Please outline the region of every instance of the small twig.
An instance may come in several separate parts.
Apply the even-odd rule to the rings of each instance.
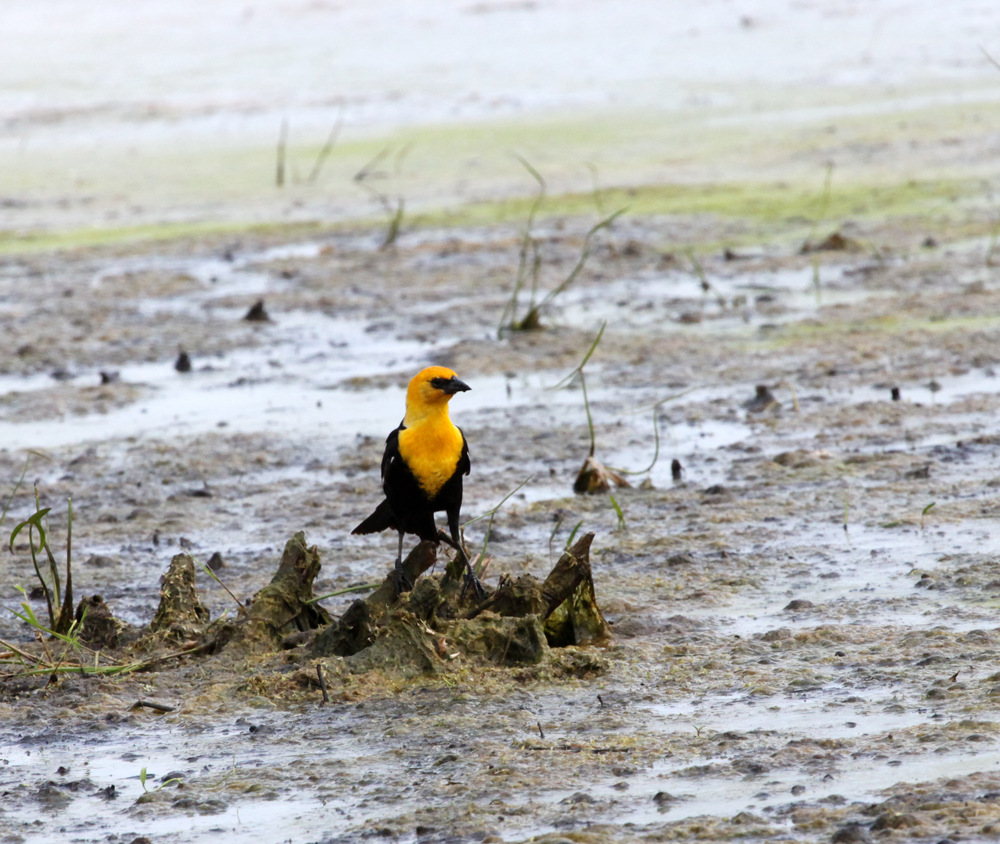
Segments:
[[[53,596],[56,612],[60,610],[62,599],[62,591],[57,564],[47,541],[46,534],[41,532],[41,518],[38,522],[41,537],[39,551],[43,550],[46,552],[53,584]],[[59,629],[59,617],[52,615],[52,607],[49,607],[51,628],[57,632],[64,632]],[[41,510],[37,483],[34,489],[35,496],[36,512]],[[46,515],[51,510],[47,508]],[[31,533],[29,529],[29,539]]]
[[[39,523],[29,524],[29,531],[28,538],[32,561],[36,576],[41,584],[45,596],[49,619],[51,628],[55,628],[55,616],[53,608],[52,594],[49,587],[42,574],[38,561],[33,539],[33,532],[36,526],[41,534],[40,541],[44,541],[44,532]],[[11,548],[13,544],[13,534],[11,540]],[[59,597],[57,593],[56,597],[57,605]]]
[[[566,543],[564,550],[568,551],[572,545],[577,533],[583,524],[583,520],[580,520],[572,529]]]
[[[596,448],[596,439],[586,386],[584,368],[600,342],[606,327],[606,319],[580,364],[563,379],[551,389],[557,389],[568,383],[574,376],[579,375],[584,401],[590,439],[590,457],[594,456]]]
[[[157,663],[171,659],[185,657],[183,656],[197,655],[204,651],[210,650],[216,645],[215,641],[209,641],[181,651],[174,652],[151,658],[141,662],[128,664],[119,667],[124,671],[129,672],[141,670]]]
[[[324,704],[328,704],[330,703],[322,665],[317,664],[316,669]]]
[[[623,475],[637,475],[649,473],[658,461],[660,450],[660,439],[658,421],[659,404],[654,406],[653,413],[654,443],[655,441],[654,454],[652,460],[648,466],[640,470],[627,470],[615,468],[614,471]]]
[[[546,195],[546,182],[537,170],[523,157],[516,153],[511,153],[538,183],[539,190],[530,208],[521,243],[518,271],[513,292],[503,312],[498,329],[498,340],[502,338],[507,329],[513,330],[517,324],[518,298],[526,277],[529,249],[534,248],[534,269],[536,282],[540,261],[536,244],[531,236],[536,215]]]
[[[623,531],[627,530],[627,524],[622,510],[614,496],[609,493],[609,498],[616,513],[618,521],[618,530]]]
[[[379,152],[353,176],[353,181],[361,183],[372,175],[385,175],[375,172],[375,168],[388,156],[391,151],[391,144]]]
[[[1000,63],[981,45],[979,45],[980,49],[989,62],[1000,71]]]
[[[58,632],[65,633],[69,631],[73,624],[73,599],[72,576],[72,531],[73,521],[72,500],[70,496],[68,503],[67,539],[66,556],[66,580],[62,609],[60,613]]]
[[[686,249],[686,254],[692,265],[692,272],[698,279],[703,292],[706,296],[711,292],[715,294],[716,300],[720,308],[724,310],[726,306],[726,301],[723,295],[711,283],[702,265],[698,260],[694,253],[693,249]]]
[[[537,728],[541,739],[545,741],[545,735],[542,726],[540,722],[537,722]]]
[[[806,240],[806,245],[811,245],[819,226],[825,219],[829,204],[833,171],[835,166],[833,161],[826,162],[826,171],[819,215],[814,221]]]
[[[592,196],[599,215],[602,218],[606,216],[604,205],[600,195],[598,180],[598,169],[592,162],[586,162],[586,166],[590,170],[592,178]]]
[[[494,507],[480,515],[472,518],[461,525],[462,529],[486,517],[495,515],[498,510],[516,493],[534,478],[534,474],[530,475],[516,487],[504,496],[504,498]]]
[[[568,375],[550,389],[556,390],[567,384],[577,373],[582,371],[588,361],[596,349],[603,335],[606,325],[606,320],[605,320],[593,342],[579,365],[571,371]]]
[[[651,409],[655,410],[667,402],[672,401],[685,396],[700,388],[694,386],[678,392],[671,394],[657,401],[651,405],[642,405],[629,412],[636,413],[640,413]]]
[[[314,183],[317,179],[320,173],[322,167],[334,146],[341,130],[343,123],[344,106],[341,104],[337,119],[326,141],[318,154],[316,161],[311,171],[305,181],[310,184]]]
[[[591,240],[596,233],[603,229],[611,227],[615,220],[627,211],[629,207],[623,207],[600,221],[589,230],[585,236],[582,250],[576,264],[564,281],[551,290],[543,299],[536,309],[540,312],[559,295],[572,284],[583,269],[591,253]]]
[[[796,413],[800,413],[800,407],[796,392],[793,384],[786,380],[780,383],[787,387],[790,391],[792,395],[794,409]]]
[[[170,659],[199,654],[214,647],[216,642],[212,641],[181,651],[150,658],[141,662],[129,663],[122,665],[111,665],[92,668],[83,664],[53,666],[50,662],[47,666],[42,660],[23,653],[26,658],[32,659],[40,668],[19,672],[23,676],[27,676],[43,674],[66,673],[81,674],[87,676],[110,676],[127,674],[146,669],[157,663]]]
[[[388,196],[366,181],[370,178],[385,177],[385,173],[374,169],[391,153],[392,145],[384,148],[353,177],[354,181],[369,192],[382,206],[389,219],[386,234],[378,249],[383,250],[393,245],[397,239],[401,229],[405,205],[404,196],[397,197],[395,210]],[[395,174],[397,178],[401,173],[402,163],[413,147],[411,142],[402,147],[395,157]]]
[[[138,700],[130,709],[148,708],[158,712],[166,713],[175,711],[176,707],[152,701],[142,700]]]
[[[580,381],[584,400],[590,440],[589,456],[593,458],[596,450],[596,438],[591,410],[589,403],[589,398],[587,392],[584,372],[581,367],[579,373]]]
[[[278,141],[276,159],[276,186],[280,188],[284,187],[285,179],[286,149],[287,145],[288,122],[286,117],[282,121]]]
[[[0,640],[0,645],[12,651],[23,658],[28,660],[37,664],[43,662],[40,658],[30,654],[18,648],[12,644],[4,640]]]
[[[329,598],[357,592],[370,591],[378,588],[382,583],[371,583],[369,584],[362,584],[349,587],[319,596],[312,598],[304,603],[311,604]]]
[[[390,212],[391,206],[386,205],[386,210],[390,215],[390,219],[385,238],[380,246],[380,250],[385,250],[394,244],[398,237],[401,229],[405,204],[404,197],[400,196],[397,199],[397,206],[394,212]]]

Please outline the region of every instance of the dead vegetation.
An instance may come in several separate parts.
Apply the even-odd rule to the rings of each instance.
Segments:
[[[77,608],[74,632],[76,657],[64,655],[57,666],[24,648],[7,655],[8,681],[47,667],[88,673],[80,648],[100,656],[106,673],[167,668],[181,658],[210,658],[232,664],[278,658],[278,665],[292,663],[302,666],[292,683],[327,696],[326,677],[334,687],[338,677],[374,672],[403,679],[444,674],[479,664],[507,668],[537,667],[553,660],[552,649],[605,644],[611,633],[598,605],[588,556],[594,533],[585,534],[563,554],[543,583],[530,575],[502,576],[495,590],[479,601],[463,595],[461,578],[446,570],[441,576],[423,574],[437,562],[437,546],[426,541],[418,544],[403,563],[416,588],[397,597],[391,574],[367,599],[358,599],[336,620],[316,602],[312,585],[321,568],[319,553],[300,531],[288,541],[272,580],[245,604],[239,603],[236,616],[212,619],[195,586],[196,560],[188,553],[175,554],[161,581],[159,606],[148,626],[140,630],[116,618],[101,596],[84,597]],[[595,653],[573,665],[593,673],[603,670],[601,657]],[[39,624],[38,651],[47,651],[43,634],[55,635]]]

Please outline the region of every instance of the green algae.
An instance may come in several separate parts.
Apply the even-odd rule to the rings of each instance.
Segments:
[[[716,216],[750,220],[765,224],[798,227],[820,221],[821,193],[811,186],[774,182],[761,184],[747,183],[666,184],[611,188],[601,191],[602,202],[609,207],[627,206],[629,216],[711,214]],[[876,218],[915,216],[929,218],[941,214],[942,206],[976,194],[975,184],[956,180],[920,181],[908,180],[901,183],[872,184],[868,182],[838,187],[831,196],[825,217],[829,221],[847,218]],[[472,204],[459,209],[424,213],[413,217],[416,224],[449,226],[504,223],[525,219],[533,200],[526,197]],[[541,212],[541,217],[581,216],[595,213],[593,194],[580,192],[548,197]]]
[[[761,236],[779,234],[786,238],[802,237],[816,224],[835,229],[839,220],[884,222],[893,218],[915,229],[929,228],[941,237],[989,233],[994,223],[970,219],[969,213],[958,209],[979,199],[983,186],[974,180],[941,179],[879,184],[867,182],[835,187],[821,219],[822,197],[815,185],[794,185],[786,182],[748,183],[662,184],[602,189],[600,198],[606,207],[627,207],[627,217],[683,216],[708,215],[740,221],[751,227],[744,237],[725,238],[725,243],[753,242]],[[285,238],[316,236],[372,224],[371,216],[361,215],[347,220],[332,221],[268,222],[229,220],[178,222],[129,226],[89,227],[23,232],[0,231],[0,255],[71,249],[175,241],[211,236],[279,236]],[[404,230],[518,223],[526,218],[533,200],[528,196],[470,203],[466,205],[423,210],[404,220]],[[590,218],[596,214],[592,192],[571,192],[547,197],[538,217],[547,222],[566,217]],[[697,245],[710,250],[723,243],[714,235],[711,240]]]
[[[61,230],[18,232],[0,231],[0,254],[15,254],[149,243],[153,244],[227,235],[260,236],[276,235],[283,239],[314,235],[330,227],[316,222],[288,223],[262,223],[243,221],[193,221],[130,226],[86,227]]]

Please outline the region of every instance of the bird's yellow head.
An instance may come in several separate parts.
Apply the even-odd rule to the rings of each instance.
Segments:
[[[469,386],[457,378],[456,374],[453,370],[439,366],[433,366],[424,369],[412,378],[407,389],[406,404],[408,418],[412,414],[423,415],[438,407],[446,411],[448,402],[455,393],[471,390]]]

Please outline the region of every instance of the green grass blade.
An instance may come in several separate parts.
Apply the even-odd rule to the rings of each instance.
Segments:
[[[315,597],[305,602],[311,604],[325,599],[358,592],[369,591],[373,591],[379,587],[382,583],[372,583],[353,586]]]
[[[580,364],[575,368],[563,379],[551,388],[553,390],[561,388],[571,381],[573,377],[582,372],[583,369],[595,351],[602,338],[606,327],[607,322],[605,319],[597,335],[589,348]]]
[[[614,496],[609,493],[609,499],[617,515],[618,521],[618,530],[623,531],[627,530],[627,524],[622,510]]]
[[[580,520],[573,528],[566,542],[564,550],[568,551],[572,545],[576,535],[579,530],[583,524],[583,520]]]
[[[23,528],[33,526],[38,529],[40,536],[40,540],[39,551],[46,543],[46,537],[44,528],[40,521],[49,512],[51,508],[38,511],[28,519],[20,523],[13,529],[8,542],[9,549],[13,552],[13,545],[14,541]]]
[[[534,479],[535,475],[530,475],[516,487],[509,492],[496,506],[482,514],[469,520],[462,524],[463,529],[467,526],[494,514],[517,492]]]

